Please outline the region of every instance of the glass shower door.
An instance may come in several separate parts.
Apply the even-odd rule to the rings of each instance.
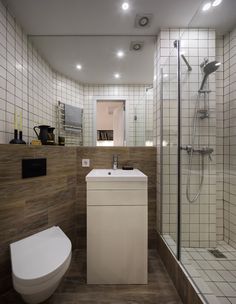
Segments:
[[[216,40],[215,31],[210,29],[197,29],[191,28],[185,30],[181,38],[180,45],[180,66],[181,70],[180,79],[181,88],[180,111],[180,117],[181,127],[179,136],[181,141],[180,151],[181,155],[181,163],[180,167],[181,181],[181,197],[180,232],[181,246],[180,251],[181,261],[200,291],[205,290],[206,293],[211,292],[206,283],[201,276],[205,266],[206,268],[206,259],[211,257],[207,249],[216,247],[216,92],[215,73],[220,66],[215,57],[215,42]]]
[[[169,38],[172,37],[178,38],[180,33],[170,29],[161,32],[160,46],[164,49],[161,53],[160,64],[161,75],[160,76],[160,85],[161,89],[160,98],[161,103],[160,107],[161,119],[161,136],[160,143],[161,147],[162,181],[161,199],[162,203],[162,226],[161,224],[162,235],[165,241],[174,254],[177,255],[178,233],[177,224],[178,226],[178,143],[178,79],[177,70],[178,66],[177,55],[177,51],[174,45],[175,38],[170,44]],[[170,45],[167,50],[166,45]]]

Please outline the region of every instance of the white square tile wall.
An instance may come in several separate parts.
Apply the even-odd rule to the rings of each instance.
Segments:
[[[232,246],[236,247],[236,156],[236,126],[235,122],[236,118],[236,29],[235,29],[224,37],[224,143],[223,141],[224,147],[224,237]]]
[[[162,163],[161,145],[162,139],[161,134],[162,132],[161,127],[162,123],[161,106],[160,100],[161,92],[161,60],[160,51],[161,47],[160,40],[160,36],[158,36],[156,41],[154,55],[154,65],[153,88],[153,96],[154,102],[153,106],[154,118],[154,125],[153,129],[154,135],[154,144],[157,148],[157,162],[156,166],[157,170],[156,175],[157,173],[157,187],[156,192],[157,203],[156,207],[157,231],[161,231],[162,227],[161,228],[162,222],[162,212],[161,207],[162,191],[161,187],[162,169],[161,163]]]
[[[205,184],[197,206],[191,206],[184,198],[182,209],[182,245],[195,247],[214,246],[217,240],[225,240],[235,247],[236,243],[236,172],[235,168],[236,141],[235,137],[236,101],[236,29],[223,37],[215,37],[215,32],[211,30],[204,30],[193,29],[184,31],[181,41],[182,48],[193,69],[190,75],[183,72],[186,67],[182,66],[182,105],[182,144],[188,144],[190,140],[192,118],[194,107],[192,103],[195,99],[202,76],[199,72],[199,65],[205,56],[212,60],[219,60],[222,64],[215,74],[211,75],[210,82],[211,93],[209,100],[211,111],[209,120],[199,128],[199,144],[214,147],[213,162],[207,163]],[[170,75],[164,80],[163,89],[163,127],[164,141],[168,143],[173,142],[174,136],[174,127],[176,127],[175,114],[177,103],[175,93],[172,88],[175,84],[172,72],[176,73],[174,52],[172,48],[173,39],[178,38],[178,30],[166,29],[161,31],[157,41],[154,61],[155,65],[154,99],[158,102],[154,103],[155,129],[158,156],[157,177],[157,192],[159,200],[157,204],[158,216],[160,220],[160,190],[161,160],[159,156],[161,141],[161,123],[160,69],[163,68],[164,74]],[[167,147],[163,147],[163,201],[163,231],[175,238],[176,224],[176,194],[175,190],[176,176],[176,147]],[[185,196],[185,188],[187,168],[187,158],[183,157],[182,161],[183,183],[183,199]],[[197,190],[198,179],[192,181],[192,191]],[[199,171],[199,163],[196,159],[195,170]],[[179,29],[179,35],[183,32]]]
[[[221,67],[217,70],[216,75],[216,119],[217,123],[216,136],[216,186],[217,184],[216,191],[216,206],[217,240],[224,240],[224,203],[223,199],[224,183],[224,126],[224,40],[223,36],[216,38],[216,60],[222,63]]]
[[[230,190],[230,179],[231,181],[230,174],[230,132],[231,128],[230,113],[231,108],[230,87],[230,67],[231,39],[230,33],[224,37],[224,143],[223,141],[224,147],[224,240],[229,241],[230,235],[230,197],[231,199]]]
[[[83,108],[83,104],[84,94],[83,85],[76,82],[58,73],[54,73],[53,85],[54,87],[54,93],[56,104],[58,104],[58,102],[62,102],[62,103]],[[65,144],[70,146],[75,145],[81,145],[83,142],[83,132],[77,132],[65,131],[60,133],[60,136],[65,136]]]
[[[173,239],[176,239],[177,209],[177,112],[177,65],[176,50],[173,46],[173,40],[181,38],[181,51],[183,52],[193,68],[192,72],[188,72],[186,65],[182,62],[181,70],[182,80],[181,84],[182,94],[182,144],[185,145],[191,142],[192,123],[194,111],[194,107],[202,77],[199,66],[205,57],[208,57],[210,61],[215,59],[215,31],[206,29],[193,29],[189,30],[173,29],[164,29],[160,33],[157,43],[160,55],[159,61],[156,57],[155,60],[156,70],[163,69],[164,78],[163,79],[163,140],[163,177],[163,211],[162,228],[163,232],[171,235]],[[192,247],[203,247],[214,246],[216,243],[216,161],[215,157],[216,151],[216,86],[215,75],[210,76],[210,87],[212,91],[209,96],[210,112],[210,118],[202,121],[198,129],[198,146],[208,146],[214,148],[213,162],[206,159],[205,176],[205,182],[199,199],[195,204],[191,204],[187,201],[185,193],[187,179],[188,165],[188,155],[183,153],[182,160],[182,245]],[[198,189],[199,180],[200,160],[195,155],[193,168],[195,173],[191,179],[191,190],[192,196]],[[156,93],[157,101],[156,114],[155,118],[160,117],[161,107],[161,98],[160,93]],[[160,76],[157,71],[157,83],[155,87],[160,89]],[[157,130],[157,139],[160,145],[160,138]]]
[[[52,70],[48,63],[46,62],[28,39],[22,28],[16,21],[0,1],[0,98],[0,143],[8,143],[13,136],[14,122],[14,113],[22,113],[23,119],[23,133],[25,141],[29,142],[36,136],[33,130],[33,127],[40,124],[46,124],[56,126],[56,109],[57,101],[60,100],[65,103],[82,106],[83,100],[83,90],[82,86],[68,79],[62,77]]]
[[[6,143],[12,138],[14,123],[14,112],[22,113],[23,117],[23,131],[26,137],[27,135],[27,117],[28,113],[27,108],[27,84],[27,38],[20,27],[9,13],[0,1],[0,143]]]
[[[54,92],[53,87],[53,77],[54,73],[47,63],[45,62],[37,51],[29,41],[28,44],[28,120],[28,130],[29,142],[36,136],[33,130],[34,126],[46,124],[45,125],[55,126],[56,120],[56,108]]]

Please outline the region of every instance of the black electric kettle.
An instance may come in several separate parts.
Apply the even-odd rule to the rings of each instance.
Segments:
[[[48,139],[48,134],[50,126],[46,125],[39,125],[41,126],[36,126],[33,128],[36,134],[38,139],[42,142],[43,145],[47,145]],[[38,129],[39,129],[39,133],[35,130]]]

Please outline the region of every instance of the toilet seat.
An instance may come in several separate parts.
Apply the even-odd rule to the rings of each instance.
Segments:
[[[10,245],[12,267],[13,281],[15,289],[19,292],[23,289],[24,293],[28,288],[32,292],[35,286],[38,291],[39,286],[47,285],[49,280],[52,282],[63,276],[63,275],[69,266],[71,258],[71,242],[69,239],[59,227],[55,226],[48,229],[16,242]]]

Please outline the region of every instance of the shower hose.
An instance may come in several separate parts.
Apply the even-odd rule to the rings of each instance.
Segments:
[[[198,118],[198,111],[200,107],[200,93],[199,93],[196,101],[195,108],[192,133],[191,149],[189,153],[189,158],[188,171],[186,189],[186,196],[189,203],[194,203],[198,199],[202,189],[204,180],[204,153],[200,153],[201,161],[200,183],[198,190],[198,192],[192,197],[191,198],[190,188],[190,184],[192,172],[193,160],[194,149],[196,137],[196,130]]]

